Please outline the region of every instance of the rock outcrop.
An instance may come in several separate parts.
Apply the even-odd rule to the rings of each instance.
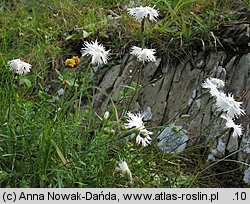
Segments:
[[[220,40],[221,45],[221,49],[208,51],[201,49],[194,49],[182,57],[181,60],[170,60],[166,57],[162,56],[156,60],[156,62],[143,65],[138,63],[134,57],[129,54],[125,55],[121,63],[113,67],[106,72],[99,85],[101,89],[108,93],[112,99],[118,104],[129,104],[131,98],[123,99],[120,93],[133,92],[134,85],[131,88],[131,82],[136,82],[139,74],[141,88],[139,92],[134,95],[130,108],[133,111],[144,111],[148,109],[152,110],[152,118],[148,122],[148,126],[152,126],[164,125],[172,122],[183,127],[187,132],[191,143],[196,144],[207,142],[217,146],[219,140],[225,143],[225,149],[222,155],[234,152],[238,159],[243,161],[249,163],[250,159],[250,127],[249,123],[250,119],[250,52],[249,45],[250,39],[249,22],[245,21],[240,23],[233,23],[214,32]],[[224,80],[226,85],[224,91],[227,93],[232,93],[236,101],[242,101],[246,114],[238,119],[235,123],[241,123],[245,129],[242,138],[233,138],[230,131],[223,133],[225,126],[224,122],[219,116],[213,105],[214,101],[201,86],[202,82],[208,77],[216,77]],[[104,93],[98,92],[95,97],[97,110],[104,110],[110,102],[110,98],[105,97]],[[179,117],[184,114],[189,115],[189,117]],[[231,47],[229,50],[225,47]]]

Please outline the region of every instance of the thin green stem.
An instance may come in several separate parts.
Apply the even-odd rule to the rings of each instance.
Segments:
[[[144,49],[145,45],[145,41],[144,37],[145,25],[146,19],[145,16],[141,22],[141,48]]]

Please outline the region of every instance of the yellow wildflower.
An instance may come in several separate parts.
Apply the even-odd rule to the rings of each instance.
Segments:
[[[72,58],[68,59],[65,60],[65,66],[69,68],[73,68],[77,67],[80,63],[80,58],[77,56],[73,56]]]

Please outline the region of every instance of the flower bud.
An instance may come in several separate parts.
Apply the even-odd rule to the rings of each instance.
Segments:
[[[106,120],[109,118],[110,113],[107,111],[104,113],[104,115],[103,119]]]

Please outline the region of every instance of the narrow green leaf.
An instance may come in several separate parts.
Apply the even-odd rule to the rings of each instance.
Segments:
[[[52,139],[51,141],[52,145],[56,148],[56,151],[64,166],[65,164],[65,167],[68,163],[64,156],[63,155],[61,151],[57,145]]]

